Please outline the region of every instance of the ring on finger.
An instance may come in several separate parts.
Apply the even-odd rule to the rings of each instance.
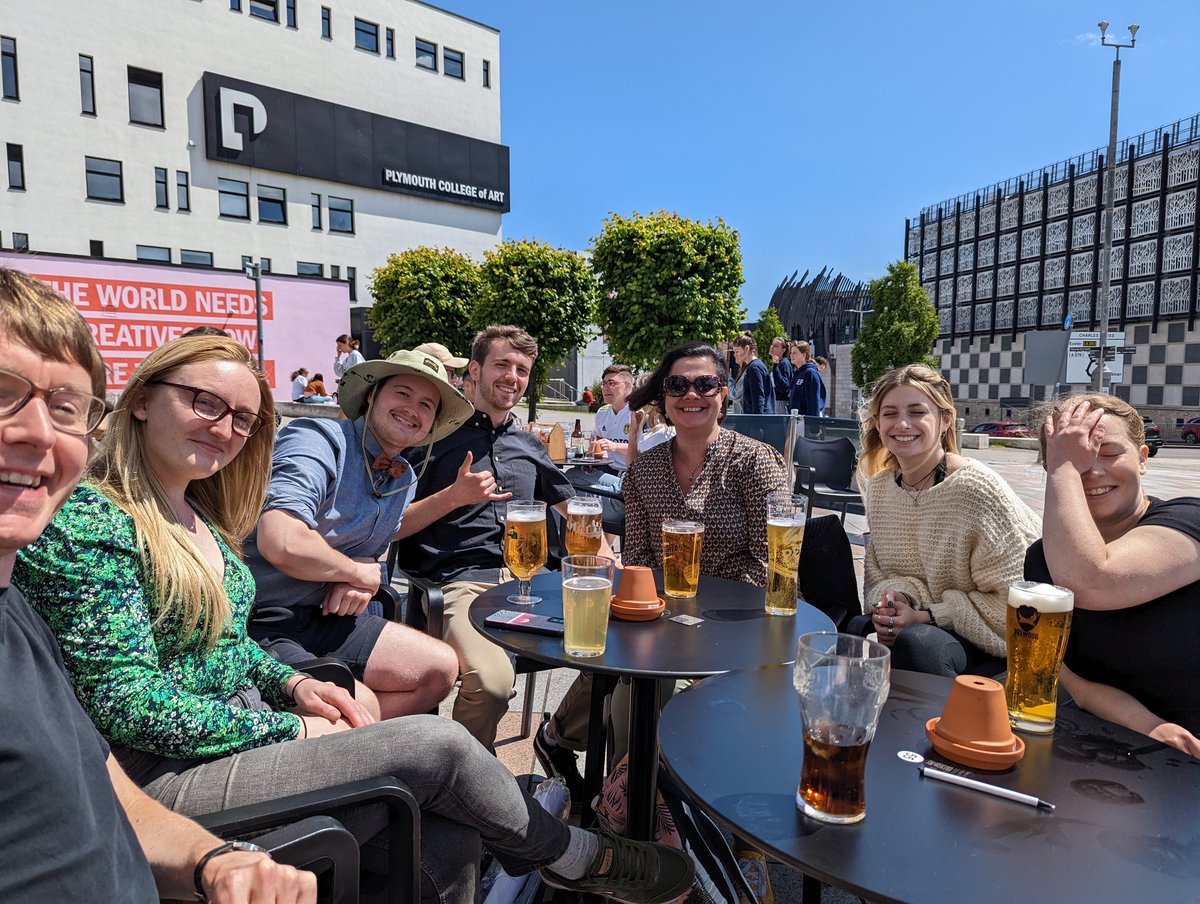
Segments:
[[[891,626],[888,629],[888,636],[894,636],[894,630]]]
[[[893,627],[895,623],[894,617],[889,617],[889,627]]]

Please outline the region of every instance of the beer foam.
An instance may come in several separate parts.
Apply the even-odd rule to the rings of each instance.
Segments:
[[[778,527],[786,528],[805,527],[806,521],[804,517],[791,518],[775,516],[768,518],[767,525]]]
[[[1074,599],[1072,591],[1045,583],[1025,583],[1010,585],[1008,601],[1010,607],[1017,608],[1023,605],[1031,606],[1042,613],[1070,612],[1074,607]]]
[[[667,533],[680,534],[690,534],[703,532],[704,528],[703,524],[697,522],[675,521],[664,521],[662,527],[663,531]]]
[[[514,523],[534,523],[546,521],[544,513],[527,512],[508,512],[506,521]]]
[[[602,510],[602,504],[597,500],[572,498],[568,502],[568,513],[577,514],[587,514]]]

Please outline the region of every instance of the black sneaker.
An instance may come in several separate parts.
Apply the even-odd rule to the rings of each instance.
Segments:
[[[533,743],[534,751],[548,778],[559,777],[566,783],[574,808],[583,805],[583,778],[578,769],[577,756],[574,752],[560,745],[547,744],[544,732],[550,720],[546,718],[542,722],[535,734]]]
[[[665,904],[681,896],[691,888],[694,880],[694,867],[690,858],[678,849],[652,842],[637,842],[603,832],[595,832],[601,848],[584,877],[572,881],[544,867],[540,872],[542,879],[549,885],[566,890],[597,895],[627,904]]]

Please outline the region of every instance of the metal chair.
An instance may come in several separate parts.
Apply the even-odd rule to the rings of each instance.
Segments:
[[[813,469],[809,508],[818,503],[830,503],[841,508],[841,521],[843,526],[848,508],[853,503],[860,511],[863,503],[861,494],[853,485],[853,476],[856,459],[855,448],[850,439],[845,437],[833,440],[815,440],[799,435],[795,441],[794,463],[803,475],[803,469]],[[795,492],[800,492],[799,480]]]
[[[783,457],[787,471],[788,486],[794,483],[794,448],[802,419],[795,413],[789,414],[760,415],[738,414],[727,415],[722,422],[722,426],[733,431],[765,443],[776,449]]]

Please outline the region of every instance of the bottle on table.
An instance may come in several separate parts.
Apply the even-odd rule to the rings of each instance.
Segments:
[[[575,422],[574,429],[571,435],[571,443],[572,453],[574,457],[579,458],[583,457],[585,452],[584,435],[581,426],[581,419],[577,418]]]

